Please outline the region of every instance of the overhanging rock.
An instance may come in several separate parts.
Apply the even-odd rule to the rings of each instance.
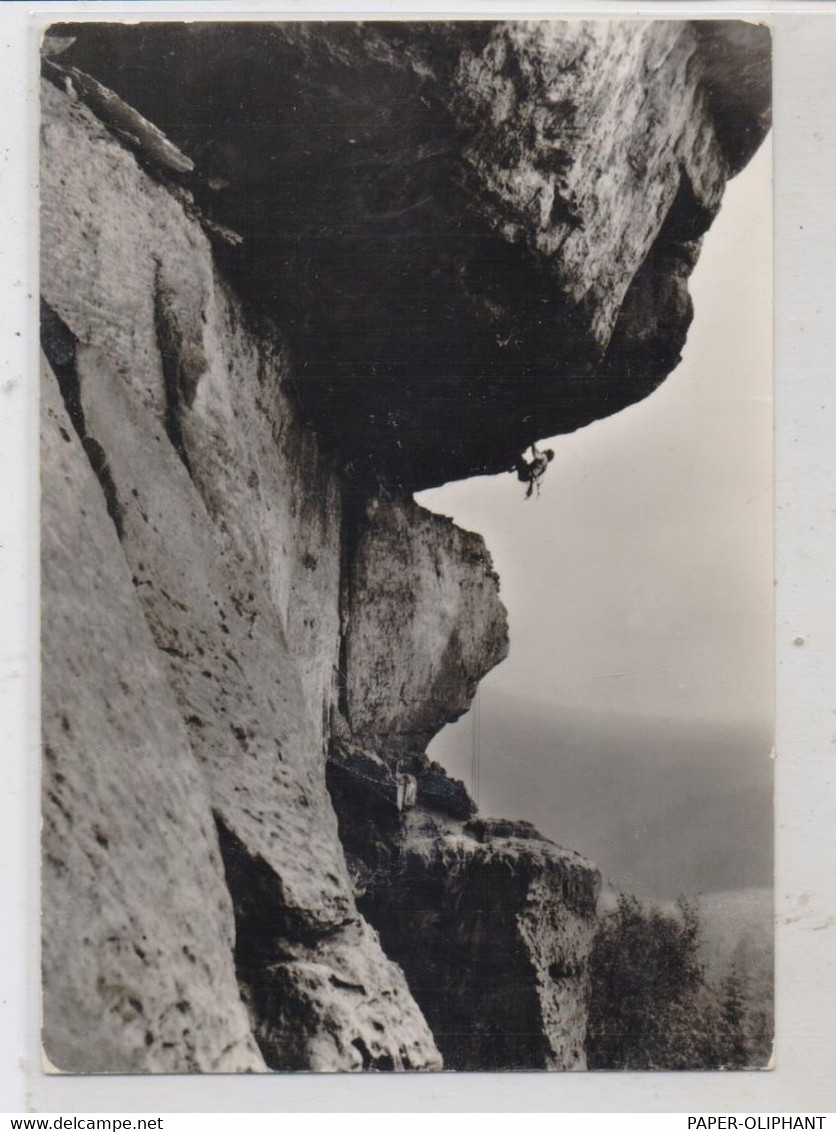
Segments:
[[[412,501],[372,502],[356,522],[345,583],[342,676],[344,680],[344,712],[353,734],[390,745],[425,748],[437,731],[469,709],[480,680],[508,654],[507,614],[499,598],[499,581],[482,537],[457,527],[449,518],[429,512]]]
[[[744,22],[633,21],[626,22],[557,23],[72,25],[77,42],[60,58],[109,85],[165,132],[197,166],[184,175],[209,213],[245,237],[228,266],[250,299],[277,320],[292,349],[300,398],[314,426],[336,446],[361,493],[379,484],[415,489],[474,474],[504,471],[533,439],[578,428],[648,395],[677,363],[691,317],[687,280],[726,183],[751,157],[769,126],[769,30]]]

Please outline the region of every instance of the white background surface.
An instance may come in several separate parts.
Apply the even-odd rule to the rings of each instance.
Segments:
[[[778,1013],[777,1068],[768,1074],[508,1074],[336,1077],[315,1076],[116,1078],[46,1078],[39,1071],[37,915],[37,449],[36,100],[36,56],[31,14],[66,12],[103,20],[116,12],[227,16],[229,5],[135,3],[131,5],[4,3],[0,9],[0,195],[5,215],[0,230],[0,477],[0,718],[2,847],[0,851],[0,1111],[103,1112],[322,1112],[823,1111],[836,1109],[836,613],[831,575],[836,517],[836,392],[832,383],[836,345],[836,222],[836,8],[828,4],[552,4],[383,4],[371,9],[341,4],[253,4],[236,15],[449,16],[692,15],[769,17],[774,27],[776,223],[776,625],[778,661],[777,912]]]

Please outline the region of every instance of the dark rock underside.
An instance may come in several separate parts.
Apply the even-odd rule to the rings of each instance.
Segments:
[[[196,173],[183,175],[212,215],[245,237],[225,265],[249,304],[274,320],[291,347],[299,398],[316,429],[339,449],[347,475],[362,493],[378,486],[417,489],[473,474],[504,471],[534,439],[576,429],[648,395],[677,363],[691,316],[686,282],[728,176],[744,165],[769,123],[769,32],[753,23],[636,22],[610,34],[606,23],[72,25],[78,41],[61,58],[89,71],[161,127],[196,164]]]

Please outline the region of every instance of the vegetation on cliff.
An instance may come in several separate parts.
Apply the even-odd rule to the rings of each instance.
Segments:
[[[643,905],[634,896],[620,895],[616,908],[602,916],[590,956],[591,990],[586,1047],[589,1069],[706,1069],[763,1067],[769,1059],[772,1038],[770,1021],[751,991],[759,973],[747,961],[744,948],[739,948],[723,980],[712,979],[701,956],[702,926],[697,906],[682,897],[677,904],[678,914]]]

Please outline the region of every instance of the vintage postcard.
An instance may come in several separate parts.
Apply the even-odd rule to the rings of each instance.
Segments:
[[[68,1074],[308,1071],[764,1069],[773,1055],[772,169],[770,28],[752,19],[71,22],[43,24],[40,163],[43,843],[42,852],[42,1042],[47,1071]]]

